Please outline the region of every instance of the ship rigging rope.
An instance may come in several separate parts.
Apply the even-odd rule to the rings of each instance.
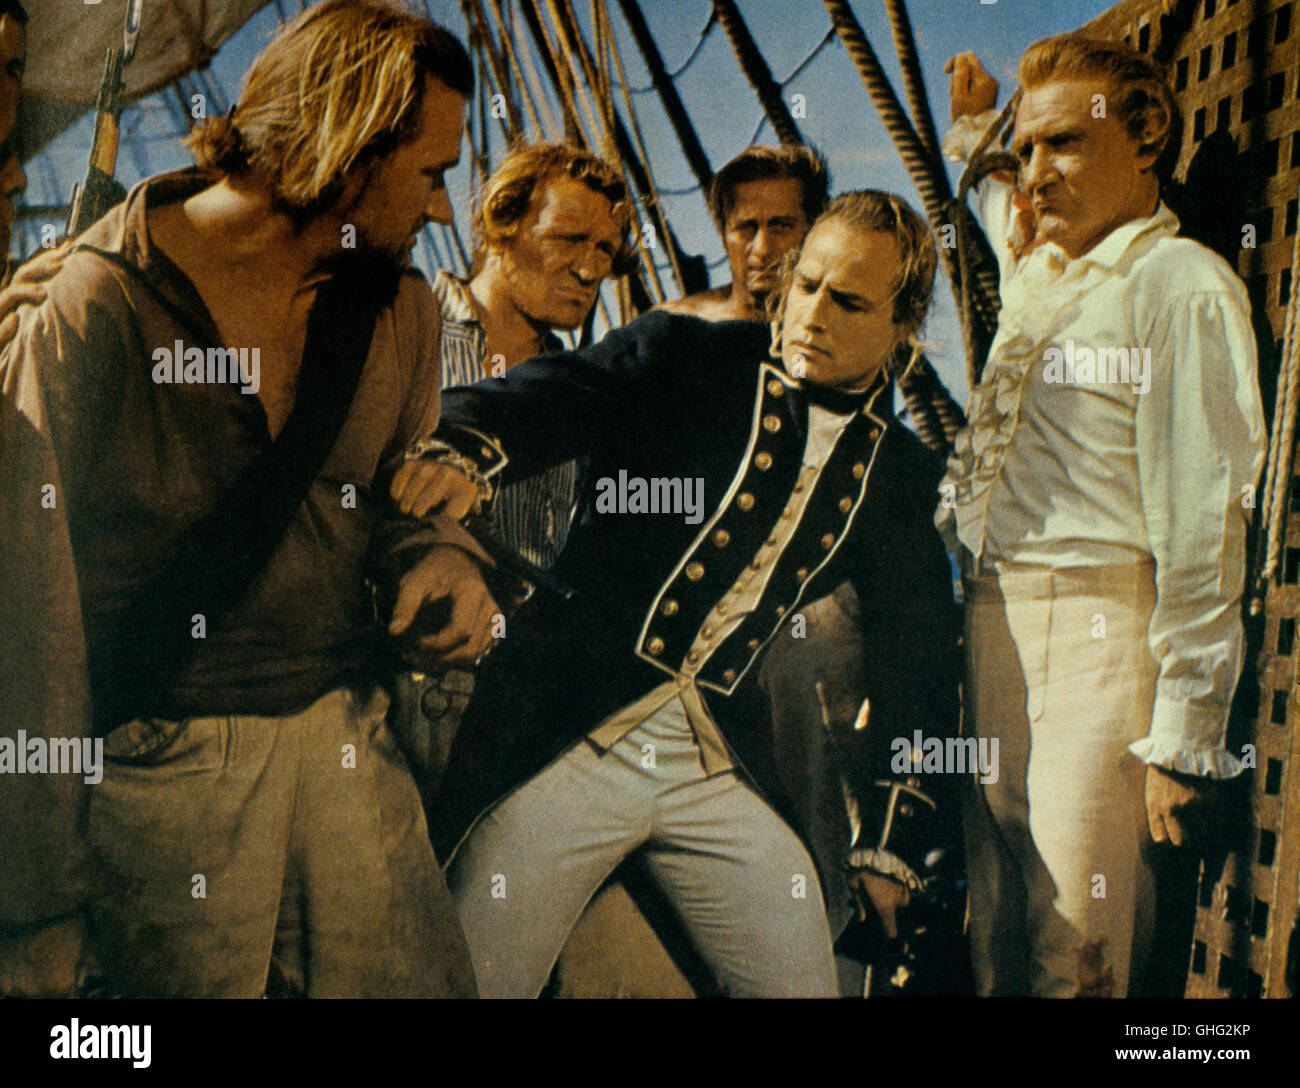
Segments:
[[[665,73],[669,81],[674,81],[688,70],[697,58],[717,21],[716,13],[711,11],[707,23],[701,31],[698,39],[690,54],[682,64],[674,71]],[[631,87],[626,89],[632,94],[642,94],[655,92],[656,88],[652,83],[645,86]]]
[[[666,227],[667,220],[660,201],[661,192],[656,184],[650,158],[645,147],[638,118],[628,91],[620,52],[610,27],[609,16],[606,0],[592,0],[593,21],[596,26],[598,55],[604,44],[612,59],[622,89],[630,126],[638,155],[642,161],[656,218]],[[664,243],[680,293],[685,295],[685,280],[679,264],[676,248],[666,237]],[[603,90],[608,97],[608,107],[612,115],[614,108],[607,77]]]
[[[536,107],[530,86],[525,78],[516,55],[514,43],[498,0],[489,0],[497,30],[497,36],[500,41],[509,71],[513,76],[537,139],[545,139],[549,130],[543,126]],[[482,0],[472,0],[481,13],[480,20],[485,25],[485,32],[490,33],[486,26],[486,20],[482,16]]]
[[[769,68],[753,40],[733,0],[713,0],[714,10],[733,48],[744,74],[758,95],[767,118],[782,144],[803,145],[803,138],[781,96],[780,88],[773,79]]]
[[[519,46],[514,43],[512,29],[508,27],[501,0],[489,0],[500,29],[500,34],[506,46],[521,86],[532,87],[532,96],[546,122],[545,128],[540,125],[534,113],[533,118],[540,138],[554,141],[563,139],[564,128],[555,116],[532,57],[532,52],[526,44]],[[527,73],[528,80],[524,79],[521,64]]]
[[[1300,306],[1300,233],[1297,232],[1293,246],[1290,292],[1285,319],[1282,354],[1275,403],[1273,431],[1268,453],[1265,488],[1265,506],[1262,530],[1267,541],[1264,565],[1257,578],[1251,613],[1259,611],[1270,580],[1276,572],[1280,558],[1285,517],[1285,497],[1291,474],[1295,438],[1297,410],[1300,405],[1300,351],[1297,346],[1297,311]]]
[[[462,0],[462,10],[467,22],[471,47],[478,53],[481,65],[485,58],[495,87],[506,107],[506,115],[498,117],[507,145],[511,145],[522,133],[523,123],[514,92],[510,85],[509,71],[488,26],[486,15],[481,0]],[[428,2],[425,0],[425,9],[428,14]]]
[[[580,96],[593,133],[598,135],[599,127],[595,121],[595,113],[585,94],[580,81],[575,78],[574,63],[580,63],[586,72],[589,81],[595,83],[595,74],[590,67],[590,60],[580,39],[574,42],[576,57],[564,57],[553,42],[541,17],[538,0],[524,0],[532,3],[540,40],[550,57],[552,69],[558,74],[557,88],[566,112],[578,124],[574,99]],[[639,207],[633,202],[638,247],[656,298],[654,302],[664,302],[667,297],[657,267],[645,245]],[[556,0],[546,0],[560,38],[564,38],[564,22]],[[635,190],[624,166],[625,179],[629,192]],[[613,141],[612,132],[605,135],[612,146]],[[610,157],[612,161],[622,161],[616,153]],[[579,127],[578,136],[583,136]]]
[[[958,211],[956,219],[961,287],[959,298],[962,337],[966,357],[968,386],[973,391],[982,378],[982,362],[974,346],[974,285],[970,258],[973,242],[969,233],[975,225],[966,205],[968,193],[984,178],[1000,170],[1019,171],[1019,162],[1005,150],[988,150],[997,139],[1005,143],[1021,94],[1019,88],[978,142],[959,181],[956,203]],[[975,275],[979,288],[986,292],[986,297],[996,297],[996,285],[983,282],[985,278]]]
[[[799,76],[835,37],[835,32],[832,28],[819,43],[795,68],[788,77],[777,85],[782,91]],[[751,145],[756,143],[764,125],[769,121],[765,113],[760,119],[749,141]]]
[[[902,73],[904,90],[918,138],[925,149],[935,162],[942,162],[940,147],[922,77],[913,32],[904,0],[884,0]]]
[[[919,194],[929,223],[935,232],[971,213],[954,201],[942,162],[929,154],[904,111],[866,36],[846,0],[823,0],[832,22],[864,84]],[[990,341],[995,331],[999,306],[995,290],[990,294],[990,281],[982,277],[974,283],[959,283],[961,264],[951,249],[941,246],[940,253],[950,280],[956,290],[970,292],[971,312],[978,320],[981,333]]]

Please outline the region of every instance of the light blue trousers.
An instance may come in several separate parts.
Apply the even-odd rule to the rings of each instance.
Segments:
[[[615,867],[634,850],[641,850],[649,871],[678,911],[690,937],[726,995],[754,997],[837,997],[836,971],[822,894],[811,857],[793,831],[755,791],[731,772],[705,777],[692,731],[679,700],[673,699],[603,754],[584,739],[485,815],[456,850],[447,879],[466,935],[482,997],[537,997],[584,907]]]

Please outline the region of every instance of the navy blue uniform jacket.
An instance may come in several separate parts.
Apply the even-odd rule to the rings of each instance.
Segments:
[[[951,735],[957,716],[957,654],[950,566],[932,521],[941,466],[934,454],[892,416],[892,386],[871,397],[804,388],[768,358],[769,331],[755,322],[716,323],[655,311],[610,334],[592,348],[531,359],[500,378],[445,392],[439,435],[473,458],[484,453],[457,428],[468,426],[497,441],[509,460],[500,477],[507,483],[572,458],[588,459],[577,518],[553,573],[579,592],[570,601],[539,591],[521,608],[480,670],[476,691],[453,747],[433,830],[440,858],[445,859],[479,812],[537,772],[606,717],[676,674],[705,617],[763,545],[787,505],[803,458],[809,396],[828,397],[833,410],[854,413],[813,486],[813,494],[756,607],[700,668],[696,679],[714,719],[751,780],[788,817],[773,763],[770,716],[756,681],[761,652],[800,608],[849,578],[857,589],[866,641],[870,728],[843,737],[842,764],[864,810],[863,846],[883,845],[919,868],[933,825],[926,804],[891,805],[891,739]],[[682,513],[597,513],[597,480],[618,477],[621,469],[629,477],[703,479],[703,521],[689,525]]]

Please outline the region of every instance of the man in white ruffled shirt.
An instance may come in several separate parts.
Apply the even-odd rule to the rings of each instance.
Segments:
[[[1003,310],[988,362],[950,461],[938,521],[960,541],[967,595],[968,729],[1001,742],[997,781],[977,785],[966,821],[974,962],[980,993],[1125,996],[1142,976],[1154,918],[1151,843],[1187,843],[1190,818],[1209,797],[1213,780],[1235,776],[1243,765],[1224,745],[1229,710],[1243,660],[1240,602],[1245,570],[1245,531],[1266,446],[1247,291],[1223,259],[1178,234],[1179,221],[1160,199],[1160,185],[1176,158],[1178,113],[1164,74],[1154,62],[1126,46],[1068,35],[1035,44],[1024,54],[1011,150],[1021,164],[1018,179],[993,176],[979,185],[977,208],[1001,264]],[[954,124],[944,150],[964,159],[996,116],[997,85],[971,53],[949,62]]]

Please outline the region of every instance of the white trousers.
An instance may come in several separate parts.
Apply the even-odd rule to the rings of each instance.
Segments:
[[[1148,733],[1158,669],[1145,638],[1155,600],[1154,567],[1147,565],[1059,571],[1028,570],[967,580],[968,723],[979,737],[999,739],[999,778],[969,791],[963,813],[970,887],[972,950],[978,993],[1057,997],[1085,995],[1123,997],[1143,969],[1151,934],[1154,893],[1144,801],[1145,766],[1125,749]]]
[[[837,996],[837,978],[823,898],[811,857],[796,835],[774,810],[732,771],[705,778],[694,737],[679,700],[674,698],[602,755],[584,739],[492,809],[478,822],[454,854],[447,879],[466,935],[482,997],[537,997],[584,907],[610,873],[631,852],[641,849],[648,869],[678,911],[691,938],[724,992],[731,996]]]

